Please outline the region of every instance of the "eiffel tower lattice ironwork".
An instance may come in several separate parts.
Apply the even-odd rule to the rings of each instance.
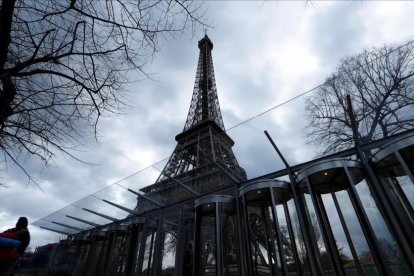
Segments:
[[[172,154],[157,180],[154,184],[141,189],[141,191],[165,204],[169,204],[224,187],[246,180],[245,170],[239,166],[232,149],[234,142],[225,131],[217,94],[212,57],[213,44],[207,35],[197,43],[200,51],[195,83],[190,108],[183,131],[175,137],[177,144]]]

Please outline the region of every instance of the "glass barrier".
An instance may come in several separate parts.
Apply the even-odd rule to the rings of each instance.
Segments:
[[[304,263],[306,262],[306,253],[301,236],[297,233],[301,231],[297,221],[292,223],[291,217],[295,218],[296,210],[292,202],[292,197],[289,183],[275,180],[262,180],[242,186],[239,190],[239,195],[241,198],[242,210],[247,227],[248,234],[246,238],[248,246],[248,251],[249,269],[253,275],[299,275],[308,273],[307,269]],[[296,229],[293,226],[295,223]]]
[[[320,232],[325,248],[319,250],[319,257],[322,264],[327,263],[335,270],[344,271],[347,275],[360,274],[380,275],[377,268],[384,265],[387,273],[394,273],[396,267],[405,267],[399,248],[384,220],[383,216],[379,210],[373,197],[371,189],[365,179],[362,165],[356,161],[336,159],[320,162],[302,170],[298,176],[298,186],[302,191],[308,212],[308,219],[312,222],[313,232],[316,237]],[[330,270],[324,267],[325,274],[331,274]]]
[[[237,233],[235,216],[236,212],[234,198],[229,196],[221,195],[215,195],[202,198],[195,202],[196,210],[195,262],[196,274],[205,276],[210,275],[239,275],[237,243],[236,238]]]

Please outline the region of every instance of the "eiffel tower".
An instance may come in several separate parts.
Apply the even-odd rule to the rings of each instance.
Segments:
[[[207,35],[197,43],[200,51],[195,83],[190,108],[183,131],[175,137],[177,144],[171,156],[155,183],[140,190],[147,196],[165,205],[184,200],[246,180],[245,170],[239,166],[232,149],[234,142],[225,131],[217,94],[212,57],[213,44]],[[145,202],[138,199],[138,212],[146,211],[149,207]]]

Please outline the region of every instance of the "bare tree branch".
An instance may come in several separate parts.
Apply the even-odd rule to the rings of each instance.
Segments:
[[[338,68],[337,72],[328,78],[325,83],[309,101],[306,108],[309,121],[308,136],[310,142],[324,146],[323,154],[330,153],[352,147],[354,143],[352,134],[352,130],[347,113],[345,98],[347,94],[351,95],[355,112],[358,135],[361,142],[365,143],[409,129],[413,129],[414,123],[413,113],[414,109],[414,48],[413,43],[408,43],[403,46],[395,48],[388,46],[365,51],[358,55],[345,58]]]
[[[82,145],[83,137],[88,135],[97,138],[97,125],[100,117],[118,113],[121,108],[126,105],[126,92],[123,88],[128,81],[125,77],[128,71],[135,70],[147,76],[144,70],[145,66],[159,49],[159,39],[180,34],[185,30],[203,24],[200,2],[179,0],[157,0],[153,1],[137,0],[110,1],[70,0],[65,1],[55,0],[33,1],[29,0],[0,0],[0,142],[0,150],[3,154],[1,165],[11,161],[23,170],[29,181],[34,179],[20,161],[26,156],[35,156],[47,164],[58,150],[75,158],[70,152]]]

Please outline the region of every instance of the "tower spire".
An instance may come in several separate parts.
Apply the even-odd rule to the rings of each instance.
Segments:
[[[189,129],[207,120],[213,121],[224,131],[224,126],[220,109],[217,92],[212,57],[213,44],[207,34],[205,34],[204,38],[199,41],[198,46],[200,50],[197,70],[195,83],[190,107],[186,122],[184,127],[184,131]]]
[[[183,131],[176,136],[177,145],[163,170],[154,184],[141,189],[143,193],[167,204],[190,198],[197,194],[201,194],[224,187],[246,180],[246,172],[239,166],[232,150],[234,143],[225,131],[218,99],[211,52],[214,44],[206,34],[197,44],[200,51],[194,88],[189,111]],[[137,209],[141,210],[146,207],[137,205]]]

